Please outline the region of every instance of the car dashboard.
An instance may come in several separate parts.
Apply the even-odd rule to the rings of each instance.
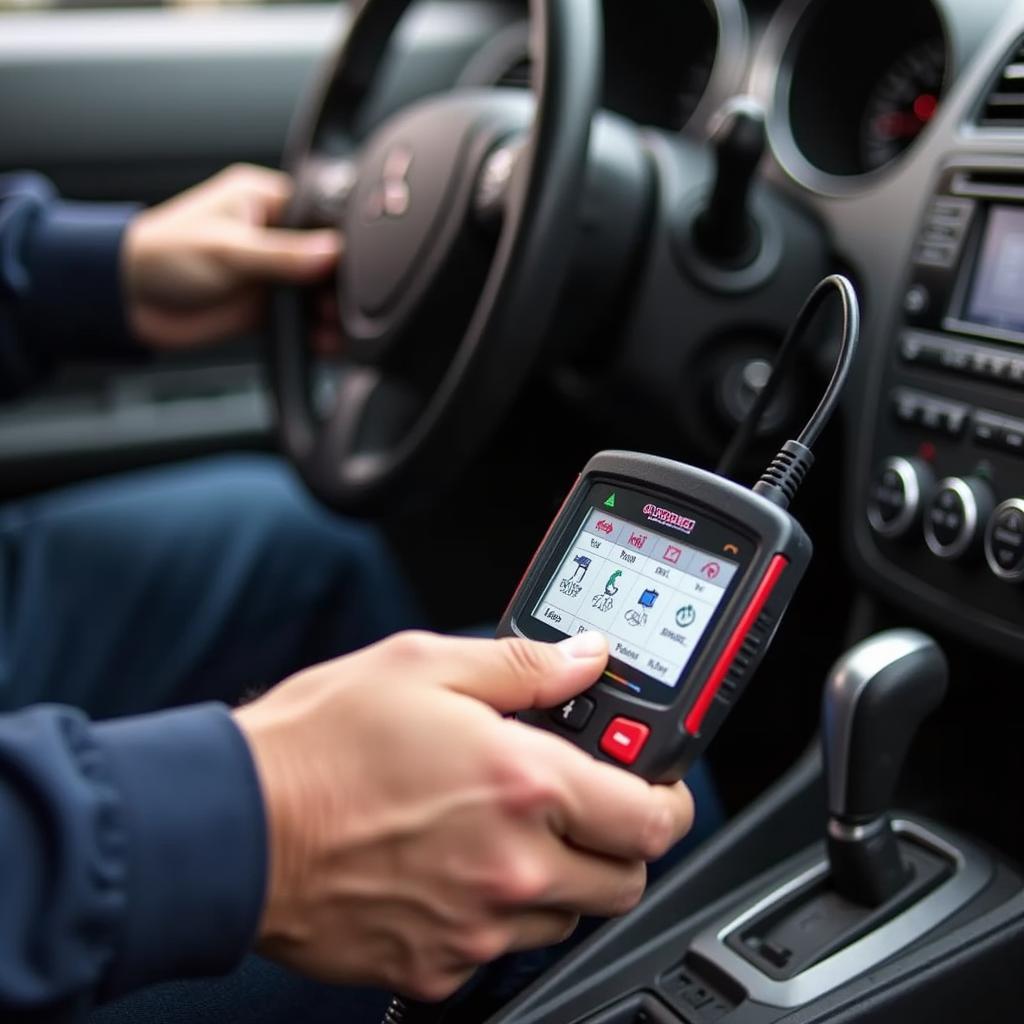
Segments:
[[[811,570],[758,679],[709,754],[733,819],[626,918],[607,927],[493,1020],[493,1024],[676,1024],[960,1020],[977,998],[992,1020],[1018,1018],[1024,994],[1015,964],[1024,945],[1024,885],[1012,864],[1024,858],[1020,665],[1024,660],[1024,0],[602,0],[605,30],[603,89],[593,140],[627,127],[641,141],[632,263],[611,269],[584,203],[575,270],[565,285],[542,365],[511,423],[436,520],[429,547],[414,529],[404,555],[452,626],[497,615],[573,476],[598,447],[630,448],[712,467],[754,399],[808,291],[827,272],[848,274],[862,299],[861,347],[836,424],[825,437],[818,464],[794,508],[818,549]],[[235,159],[278,165],[294,109],[350,22],[350,4],[298,4],[213,9],[71,10],[11,15],[0,34],[0,171],[33,167],[74,198],[161,200]],[[942,709],[923,727],[899,789],[899,839],[944,862],[960,901],[874,960],[848,962],[841,980],[767,984],[726,940],[765,909],[765,892],[822,875],[823,770],[816,744],[822,675],[845,645],[888,626],[918,626],[932,632],[951,659],[951,684]],[[5,495],[203,451],[274,444],[272,404],[258,337],[219,352],[66,369],[47,387],[0,409],[0,489]],[[365,134],[415,99],[457,88],[529,89],[537,56],[526,0],[424,0],[403,21],[360,130]],[[715,173],[711,140],[737,97],[763,112],[765,134],[752,207],[766,228],[764,253],[741,275],[709,272],[684,237]],[[748,469],[758,470],[805,415],[836,355],[831,321],[766,413]],[[438,549],[487,567],[468,589],[435,573]],[[485,511],[501,517],[502,544],[496,544]]]

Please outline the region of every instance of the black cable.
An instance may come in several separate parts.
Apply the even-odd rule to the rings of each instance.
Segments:
[[[859,303],[853,285],[844,275],[834,274],[823,278],[811,292],[785,337],[776,357],[769,379],[759,392],[749,411],[731,439],[716,468],[717,475],[733,477],[739,460],[749,444],[752,436],[791,366],[809,325],[825,300],[833,290],[838,294],[842,308],[841,344],[832,378],[820,402],[795,442],[804,448],[811,449],[834,411],[850,370],[858,341],[860,320]]]

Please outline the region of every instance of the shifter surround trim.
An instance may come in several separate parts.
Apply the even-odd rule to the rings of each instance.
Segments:
[[[773,980],[724,944],[729,936],[796,890],[825,876],[830,869],[825,856],[735,916],[718,920],[696,936],[689,949],[730,976],[745,988],[751,1001],[786,1009],[802,1006],[835,989],[900,952],[962,908],[985,887],[992,874],[992,861],[979,849],[958,838],[959,845],[954,845],[931,828],[904,818],[892,821],[893,832],[914,840],[953,862],[954,873],[925,897],[868,934],[788,980]]]

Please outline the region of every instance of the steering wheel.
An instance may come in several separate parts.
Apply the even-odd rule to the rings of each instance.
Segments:
[[[275,296],[271,345],[271,374],[283,447],[315,495],[339,511],[378,512],[399,497],[455,475],[498,425],[542,351],[544,338],[566,271],[586,163],[591,122],[600,96],[602,33],[598,0],[531,0],[530,9],[536,50],[533,93],[507,89],[464,89],[414,102],[365,133],[366,109],[393,33],[410,0],[365,0],[355,17],[346,40],[294,117],[285,162],[297,185],[287,219],[290,226],[336,225],[346,243],[336,282],[345,352],[332,407],[325,415],[316,410],[313,363],[307,350],[308,294],[286,287]]]

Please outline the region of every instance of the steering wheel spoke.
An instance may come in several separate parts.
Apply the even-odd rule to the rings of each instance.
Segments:
[[[366,473],[366,466],[384,457],[406,433],[423,408],[422,399],[413,388],[395,376],[385,374],[377,368],[349,363],[339,370],[332,411],[318,434],[313,454],[318,476],[324,474],[329,477],[352,472],[356,479]],[[356,466],[363,467],[357,471],[352,468]]]

